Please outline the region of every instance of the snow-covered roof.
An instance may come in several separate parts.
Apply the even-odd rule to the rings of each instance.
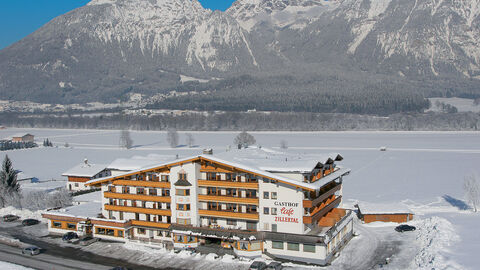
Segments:
[[[307,156],[295,153],[290,153],[266,148],[250,147],[245,149],[229,151],[214,155],[221,159],[237,162],[241,164],[271,172],[284,172],[307,173],[312,171],[319,164],[323,165],[330,161],[341,160],[342,158],[339,153],[333,153],[322,155],[317,155]]]
[[[69,176],[88,177],[93,177],[97,174],[105,169],[106,169],[107,165],[103,164],[93,164],[82,162],[83,163],[77,165],[61,175],[64,176]]]
[[[89,202],[87,203],[68,207],[53,211],[50,211],[44,212],[45,214],[61,216],[66,216],[80,218],[88,218],[95,217],[100,213],[102,212],[102,203],[100,202]]]
[[[276,180],[284,183],[302,187],[307,189],[314,190],[318,189],[326,183],[349,173],[351,169],[343,168],[337,166],[337,170],[329,175],[313,183],[308,183],[283,176],[273,173],[265,169],[270,168],[277,162],[284,162],[283,165],[289,169],[284,168],[282,172],[300,172],[311,171],[319,163],[326,162],[331,156],[324,156],[319,160],[312,162],[313,158],[303,158],[300,156],[288,155],[288,154],[267,149],[253,148],[248,149],[230,151],[217,155],[218,156],[206,154],[184,158],[158,164],[127,172],[119,175],[101,178],[88,181],[87,184],[97,184],[112,179],[147,171],[163,167],[172,166],[172,164],[177,164],[194,161],[200,159],[226,165],[231,167],[238,168],[263,177]],[[334,160],[339,154],[334,154],[331,159]],[[289,158],[294,161],[292,165],[289,164]],[[308,165],[301,165],[302,161],[308,163]]]
[[[362,202],[358,202],[359,209],[362,214],[402,214],[412,213],[414,212],[409,209],[409,207],[401,203],[376,203]]]
[[[102,192],[100,191],[96,191],[94,192],[93,192],[77,196],[73,197],[73,201],[76,202],[102,202]]]
[[[17,181],[28,180],[33,179],[34,177],[29,175],[25,173],[20,171],[20,172],[17,173]]]
[[[153,164],[157,164],[175,160],[175,156],[171,155],[168,156],[166,155],[151,154],[147,156],[134,156],[131,158],[120,158],[115,160],[107,166],[108,169],[124,171],[129,171],[136,170],[140,169],[144,167],[152,166]]]

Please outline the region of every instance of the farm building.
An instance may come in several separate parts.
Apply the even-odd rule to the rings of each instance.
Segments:
[[[387,222],[404,223],[412,220],[414,216],[411,210],[407,208],[400,205],[388,205],[382,204],[383,205],[376,204],[364,203],[360,203],[356,205],[359,212],[360,219],[367,223],[376,222],[378,221],[383,222]]]
[[[110,176],[110,172],[106,169],[107,165],[103,164],[90,164],[86,158],[84,162],[72,168],[66,172],[61,175],[66,176],[68,180],[67,181],[67,189],[70,191],[77,191],[90,189],[92,188],[84,184],[89,181],[94,179],[103,177]]]
[[[33,143],[34,141],[34,135],[30,134],[16,134],[18,135],[13,135],[11,141],[14,142],[21,142],[26,143],[30,142]]]

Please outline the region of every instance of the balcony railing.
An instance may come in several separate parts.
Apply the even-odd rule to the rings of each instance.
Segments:
[[[303,207],[306,208],[316,207],[317,205],[332,195],[336,192],[341,189],[341,184],[338,184],[334,186],[327,191],[322,194],[318,197],[313,199],[309,199],[303,200]]]
[[[240,204],[249,204],[258,205],[259,203],[259,199],[257,198],[236,197],[233,196],[217,195],[198,195],[198,201],[217,202],[233,203]]]
[[[105,192],[104,195],[105,198],[119,199],[132,200],[148,201],[153,202],[160,202],[169,203],[171,202],[171,198],[172,197],[168,196],[146,195],[136,194],[118,193],[110,192]]]
[[[338,205],[341,201],[342,196],[337,197],[337,198],[326,205],[318,211],[312,215],[306,216],[303,217],[303,222],[306,224],[311,224],[316,222],[322,217],[327,214],[327,213]]]
[[[120,211],[124,212],[139,213],[156,215],[167,216],[171,216],[171,210],[160,209],[148,208],[139,207],[125,206],[121,206],[105,204],[104,207],[105,210]]]
[[[149,227],[162,228],[166,229],[170,227],[171,224],[167,223],[154,222],[148,221],[131,220],[132,225],[141,226]]]
[[[258,189],[258,182],[238,182],[234,181],[218,180],[198,180],[198,184],[199,186],[208,187],[214,187],[233,188],[254,189]]]
[[[147,187],[167,188],[170,188],[171,186],[170,182],[164,182],[160,181],[160,182],[149,181],[129,180],[116,180],[112,182],[115,185],[128,186]]]
[[[226,218],[235,219],[256,220],[260,219],[259,218],[259,214],[257,213],[248,213],[236,212],[232,212],[225,210],[213,210],[199,209],[198,212],[200,216],[222,217]]]

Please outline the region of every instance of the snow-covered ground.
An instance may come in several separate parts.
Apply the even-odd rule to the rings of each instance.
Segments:
[[[25,267],[23,266],[10,263],[6,262],[0,261],[0,269],[5,270],[33,270],[35,269]]]
[[[345,178],[343,195],[346,207],[351,206],[356,202],[395,204],[411,209],[415,214],[415,220],[411,223],[419,228],[414,234],[400,234],[393,232],[393,225],[379,226],[372,225],[358,226],[360,235],[352,241],[333,264],[331,269],[341,269],[353,254],[362,255],[357,249],[370,249],[369,244],[402,242],[388,266],[392,269],[476,269],[480,259],[476,254],[480,249],[480,237],[476,229],[480,221],[480,214],[474,214],[465,202],[462,186],[464,177],[471,173],[480,173],[480,133],[470,132],[252,132],[259,145],[279,150],[281,140],[287,141],[290,151],[307,155],[321,153],[340,152],[345,159],[339,164],[352,169],[352,173]],[[118,148],[120,131],[87,130],[12,129],[0,130],[0,138],[19,133],[32,133],[41,142],[48,137],[56,147],[0,152],[0,160],[7,153],[12,159],[15,167],[41,180],[62,179],[61,174],[86,159],[93,163],[109,163],[116,159],[153,154],[184,157],[200,153],[203,148],[213,148],[215,153],[225,151],[232,146],[236,132],[192,132],[196,146],[192,148],[181,146],[171,149],[166,139],[166,132],[131,132],[135,148],[127,150]],[[184,132],[179,132],[181,145],[186,144]],[[25,189],[37,187],[47,183],[24,185]],[[386,147],[386,151],[380,151],[380,147]],[[64,147],[65,141],[69,144],[68,148]]]

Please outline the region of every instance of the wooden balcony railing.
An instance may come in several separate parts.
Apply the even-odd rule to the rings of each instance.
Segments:
[[[198,212],[200,216],[222,217],[226,218],[237,219],[254,220],[258,220],[259,218],[259,214],[257,213],[249,213],[231,212],[224,210],[219,211],[199,209]]]
[[[139,207],[123,206],[111,205],[105,204],[104,209],[105,207],[105,210],[119,211],[126,212],[137,213],[150,214],[154,215],[171,216],[171,210],[160,209],[146,208]]]
[[[259,203],[259,199],[257,198],[252,198],[236,197],[228,196],[220,195],[222,196],[214,195],[198,195],[198,201],[217,202],[233,203],[238,204],[247,204],[258,205]]]
[[[168,223],[165,223],[153,222],[147,221],[131,220],[132,225],[140,226],[153,227],[158,228],[162,228],[166,229],[170,227],[172,225]]]
[[[258,189],[259,184],[255,182],[240,182],[221,180],[222,181],[214,180],[198,180],[198,184],[199,186],[208,187],[214,187],[233,188],[254,189]]]
[[[162,182],[146,181],[126,180],[116,180],[112,182],[115,185],[129,186],[146,187],[166,188],[170,188],[171,187],[171,183],[169,182]]]
[[[109,192],[105,192],[104,195],[105,198],[119,199],[132,200],[148,201],[153,202],[159,202],[170,203],[171,201],[171,197],[169,196],[161,196],[151,195],[131,194],[119,193]]]
[[[311,224],[316,222],[322,217],[327,214],[327,213],[338,205],[341,201],[342,196],[340,196],[335,199],[313,214],[308,216],[304,216],[303,218],[303,222],[306,224]]]
[[[318,197],[312,200],[303,200],[303,207],[306,208],[316,207],[316,206],[329,197],[339,190],[341,189],[341,184],[337,184],[327,191],[322,194]]]

